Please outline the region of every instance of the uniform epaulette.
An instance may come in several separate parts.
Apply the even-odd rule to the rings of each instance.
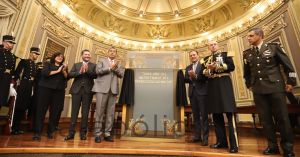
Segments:
[[[280,43],[276,42],[268,42],[267,45],[282,45]]]
[[[252,48],[249,48],[245,50],[244,49],[243,54],[246,54],[252,50]]]

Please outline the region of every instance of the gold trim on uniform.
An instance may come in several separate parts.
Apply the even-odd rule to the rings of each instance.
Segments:
[[[228,73],[223,73],[219,74],[213,74],[207,77],[212,78],[221,77],[226,76],[230,76],[230,74]]]
[[[6,69],[4,73],[9,73],[10,75],[11,71],[10,69]]]

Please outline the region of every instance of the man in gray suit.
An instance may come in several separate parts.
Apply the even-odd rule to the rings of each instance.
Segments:
[[[72,105],[71,118],[71,122],[69,130],[69,134],[65,137],[65,140],[70,140],[74,139],[75,131],[76,124],[79,111],[81,105],[82,103],[81,118],[82,116],[80,131],[80,139],[82,140],[86,140],[87,126],[88,122],[88,118],[90,107],[90,105],[92,101],[93,94],[91,90],[94,84],[94,80],[97,76],[95,71],[96,67],[96,64],[90,62],[91,56],[90,51],[85,49],[81,52],[82,58],[82,62],[75,63],[72,68],[69,74],[69,78],[74,78],[74,81],[70,89],[70,94],[72,94]]]
[[[117,55],[117,49],[113,47],[108,49],[108,57],[100,60],[96,68],[97,79],[95,81],[92,91],[96,93],[96,115],[95,120],[96,118],[95,125],[95,142],[100,144],[101,140],[102,128],[103,119],[105,111],[106,111],[105,127],[104,132],[104,140],[111,142],[113,142],[113,138],[112,138],[110,133],[112,129],[114,117],[116,98],[119,91],[119,87],[118,78],[122,78],[124,74],[124,68],[115,59]]]

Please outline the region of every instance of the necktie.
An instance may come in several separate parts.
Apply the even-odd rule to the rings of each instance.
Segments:
[[[110,60],[110,63],[111,65],[114,64],[114,60]]]
[[[255,47],[255,50],[256,54],[259,54],[259,49],[256,45]]]

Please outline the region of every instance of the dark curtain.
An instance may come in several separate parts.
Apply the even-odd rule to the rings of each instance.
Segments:
[[[184,75],[182,70],[180,70],[177,72],[176,89],[176,105],[179,106],[186,106],[188,105],[187,101],[186,88],[184,79]]]
[[[122,86],[119,100],[119,104],[135,105],[134,104],[134,87],[135,89],[134,82],[134,70],[132,69],[126,69],[125,72],[122,84]]]

